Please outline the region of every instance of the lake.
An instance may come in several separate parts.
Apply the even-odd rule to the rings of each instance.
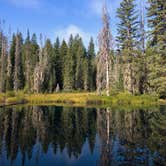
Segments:
[[[151,166],[156,165],[166,165],[166,106],[160,106],[152,108],[142,109],[128,109],[94,108],[43,106],[16,106],[12,107],[0,108],[0,166],[52,166],[56,165],[60,166],[71,165],[77,166],[100,165],[104,166],[111,165],[116,166],[127,165],[147,165]]]

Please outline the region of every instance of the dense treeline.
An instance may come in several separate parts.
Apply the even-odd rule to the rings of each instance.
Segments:
[[[29,30],[25,40],[20,32],[13,34],[12,41],[8,42],[7,34],[5,36],[3,29],[0,29],[0,92],[24,90],[26,93],[55,92],[60,90],[69,91],[78,90],[93,91],[97,89],[101,91],[106,90],[108,96],[108,92],[119,91],[127,91],[133,94],[155,93],[160,95],[160,97],[166,97],[166,3],[162,0],[148,0],[147,13],[145,17],[145,8],[143,4],[139,12],[134,0],[123,0],[117,10],[117,18],[120,20],[117,26],[116,49],[111,48],[112,40],[111,31],[109,25],[109,16],[107,10],[103,10],[103,28],[100,34],[99,45],[99,51],[96,57],[93,39],[91,39],[88,48],[85,48],[82,38],[78,35],[74,36],[71,35],[69,41],[62,40],[64,41],[60,42],[58,37],[53,45],[49,39],[47,39],[43,42],[42,35],[40,37],[40,45],[37,41],[37,37],[34,33],[31,37]],[[147,19],[148,30],[146,29],[146,21]],[[103,9],[107,9],[105,5]]]
[[[58,91],[64,89],[65,91],[78,90],[95,90],[95,55],[93,39],[90,40],[89,47],[87,51],[84,45],[80,36],[78,35],[74,37],[71,34],[68,44],[63,40],[61,44],[58,37],[53,45],[49,39],[44,42],[44,46],[42,46],[42,35],[41,38],[41,42],[40,47],[37,42],[37,38],[34,33],[31,38],[29,31],[24,42],[22,35],[19,31],[18,33],[13,35],[9,51],[7,48],[7,38],[4,36],[2,36],[2,40],[1,63],[1,92],[9,91],[13,90],[17,91],[20,90],[24,90],[29,93],[34,92],[53,92]]]

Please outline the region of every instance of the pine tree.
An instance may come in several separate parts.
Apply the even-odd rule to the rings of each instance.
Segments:
[[[31,91],[33,91],[34,83],[34,73],[33,75],[36,66],[39,62],[39,56],[40,52],[39,54],[40,49],[38,44],[37,42],[37,38],[35,33],[34,33],[31,38],[30,43],[31,47],[30,45],[31,50],[30,48],[31,52],[30,61],[30,65],[31,71],[30,69],[31,73],[31,77],[30,79],[31,81]]]
[[[22,39],[22,35],[21,33],[17,33],[16,37],[16,41],[15,56],[15,60],[14,75],[14,90],[17,91],[20,89],[23,89],[24,85],[23,65],[22,60],[22,44],[23,46]]]
[[[86,80],[85,81],[83,76],[84,66],[84,61],[86,53],[85,48],[83,44],[81,37],[78,43],[79,43],[78,49],[76,53],[77,60],[76,63],[76,68],[75,83],[75,87],[76,89],[80,89],[80,90],[84,89],[84,81],[88,82]]]
[[[65,66],[64,77],[64,90],[67,91],[71,91],[73,89],[74,85],[74,72],[73,68],[74,64],[73,59],[73,37],[71,34],[69,41],[67,55],[65,59],[65,63],[64,68]]]
[[[118,34],[117,38],[118,46],[123,55],[124,63],[124,79],[123,77],[124,82],[124,86],[125,90],[127,90],[132,93],[136,93],[137,91],[137,83],[135,69],[136,69],[134,65],[135,56],[137,55],[136,50],[137,42],[138,19],[137,12],[135,8],[136,8],[136,5],[134,4],[134,0],[123,0],[120,4],[120,8],[117,9],[117,15],[120,21],[118,25]]]
[[[2,53],[2,47],[3,35],[3,31],[2,26],[3,22],[2,24],[0,19],[0,56]]]
[[[162,98],[166,97],[166,5],[165,0],[149,0],[149,5],[148,12],[147,17],[148,15],[148,25],[150,29],[150,38],[148,42],[147,54],[148,56],[148,75],[149,87],[152,91],[158,93]]]
[[[78,89],[75,87],[77,87],[76,72],[76,67],[77,69],[76,65],[77,67],[77,62],[79,58],[78,50],[80,45],[80,41],[81,37],[80,38],[79,34],[78,34],[74,37],[72,47],[72,53],[73,63],[73,67],[74,77],[73,75],[74,82],[73,89]]]
[[[166,11],[166,7],[165,0],[148,0],[149,6],[147,15],[148,17],[148,25],[150,29],[150,45],[153,46],[157,45],[162,45],[163,49],[165,49],[166,41],[165,37],[166,33],[165,31],[166,21],[165,15]]]
[[[37,39],[36,34],[33,34],[31,40],[31,63],[33,69],[38,61],[39,63],[39,46],[37,42]]]
[[[15,61],[15,57],[16,41],[16,37],[14,33],[13,35],[9,51],[8,60],[8,67],[7,72],[8,74],[6,87],[8,91],[9,90],[10,91],[14,89],[14,73]]]
[[[145,5],[144,0],[142,0],[140,6],[140,12],[139,29],[139,43],[138,47],[139,51],[139,54],[137,58],[138,58],[138,85],[139,93],[142,94],[147,92],[147,60],[145,50],[146,35],[145,26]]]
[[[60,88],[61,89],[62,89],[63,83],[62,84],[63,79],[62,70],[62,62],[63,64],[62,60],[63,60],[60,53],[60,45],[59,38],[57,38],[55,43],[54,46],[54,50],[55,64],[56,78],[56,84],[59,84]]]
[[[137,36],[138,24],[138,17],[136,9],[135,10],[136,6],[134,3],[134,0],[124,0],[120,3],[120,7],[117,10],[117,16],[119,19],[118,29],[118,34],[117,39],[119,48],[121,49],[125,49],[132,50],[136,45]]]
[[[60,48],[60,54],[62,61],[62,80],[63,78],[62,83],[62,90],[63,88],[64,83],[64,79],[65,65],[65,60],[67,55],[68,47],[65,41],[66,40],[63,40],[61,45]]]
[[[1,30],[0,33],[0,56],[2,52],[2,35],[3,37]]]
[[[8,91],[12,91],[13,89],[13,82],[12,73],[13,75],[12,70],[12,65],[11,60],[10,53],[8,53],[7,62],[7,71],[6,84],[6,90]]]
[[[88,62],[88,57],[85,57],[83,60],[83,75],[84,89],[86,91],[90,91],[90,81],[89,83],[90,79],[89,68],[88,64],[89,60]],[[94,80],[96,78],[95,76]]]
[[[118,51],[116,52],[115,53],[114,59],[115,58],[113,67],[114,73],[113,71],[114,79],[114,86],[115,90],[122,92],[124,91],[124,87],[123,74],[123,60],[120,50],[116,50]]]
[[[96,79],[95,74],[95,52],[93,38],[91,38],[90,41],[88,48],[87,59],[88,63],[87,61],[88,75],[88,89],[91,90],[95,90]]]
[[[57,84],[56,69],[56,55],[58,54],[55,54],[55,48],[53,48],[53,47],[50,40],[49,39],[46,41],[45,48],[45,53],[48,58],[47,57],[48,61],[48,69],[47,69],[49,73],[48,73],[49,75],[47,77],[48,80],[45,81],[48,81],[49,80],[49,86],[48,84],[49,88],[48,87],[49,91],[50,92],[54,92],[56,89]]]
[[[6,66],[7,52],[7,39],[3,34],[2,39],[2,45],[1,56],[0,60],[1,58],[1,63],[0,67],[1,65],[0,76],[0,92],[5,92],[6,90],[5,83],[6,85]]]
[[[52,65],[53,49],[51,42],[49,39],[47,39],[45,45],[43,55],[44,56],[43,59],[43,71],[42,69],[44,77],[42,88],[42,92],[52,92],[56,87],[56,79],[54,71],[52,74],[51,71],[53,69]]]

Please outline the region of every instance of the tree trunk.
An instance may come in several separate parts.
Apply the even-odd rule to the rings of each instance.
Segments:
[[[106,95],[109,96],[110,94],[109,95],[110,91],[109,80],[109,67],[108,56],[107,54],[106,63]]]

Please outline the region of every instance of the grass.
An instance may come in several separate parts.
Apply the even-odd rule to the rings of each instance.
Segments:
[[[5,95],[4,94],[0,94],[0,103],[4,103],[5,101]]]
[[[66,93],[46,94],[38,94],[26,95],[25,97],[27,101],[29,101],[30,104],[50,104],[54,103],[58,104],[75,105],[88,106],[86,105],[99,106],[104,106],[131,105],[135,106],[142,105],[146,106],[147,105],[153,105],[158,103],[158,98],[153,96],[144,95],[140,96],[134,96],[130,94],[126,93],[122,93],[112,96],[106,97],[108,96],[99,96],[95,93],[85,93],[82,92],[78,93]]]
[[[23,92],[21,91],[17,91],[19,92],[9,92],[1,94],[0,95],[0,106],[8,105],[12,105],[23,104],[27,102],[27,99],[26,101],[25,96]]]
[[[62,93],[46,94],[30,94],[30,95],[22,93],[21,91],[16,93],[13,92],[9,92],[5,94],[0,94],[0,105],[7,105],[18,104],[27,103],[30,105],[65,105],[80,106],[109,107],[115,107],[119,106],[124,107],[122,106],[128,107],[126,106],[135,107],[142,107],[142,106],[146,107],[154,105],[159,104],[159,100],[158,98],[154,96],[144,95],[138,96],[134,96],[128,93],[121,93],[112,95],[108,97],[103,95],[104,96],[98,96],[96,93],[92,92],[93,93],[83,92]]]

